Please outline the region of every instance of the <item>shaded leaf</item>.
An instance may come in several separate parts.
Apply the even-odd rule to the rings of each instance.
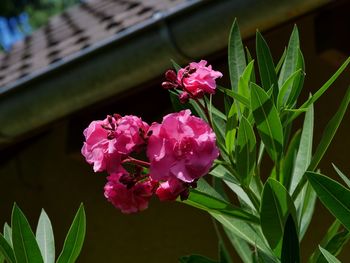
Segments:
[[[8,263],[16,263],[15,255],[14,254],[13,250],[10,245],[0,233],[0,253],[7,262]]]
[[[254,119],[260,136],[272,160],[277,161],[282,153],[283,147],[283,132],[282,125],[280,120],[279,115],[272,101],[264,90],[255,84],[252,83],[251,88],[251,108],[253,112]]]
[[[244,117],[242,117],[240,122],[237,139],[236,148],[235,148],[237,167],[237,171],[240,176],[241,181],[244,186],[249,186],[255,168],[256,158],[256,141],[253,129],[250,124],[248,120]]]
[[[282,109],[286,104],[289,105],[286,102],[288,98],[289,97],[286,97],[288,90],[293,83],[295,79],[297,79],[302,74],[303,74],[300,69],[299,69],[289,76],[283,84],[278,94],[277,103],[277,109]]]
[[[276,101],[278,95],[279,87],[278,89],[277,76],[275,70],[274,63],[271,54],[270,50],[265,40],[261,34],[257,30],[256,37],[256,51],[259,69],[262,86],[265,91],[269,90],[272,86],[273,88],[273,93],[274,101]]]
[[[228,228],[224,227],[224,230],[226,234],[232,245],[243,262],[244,263],[251,263],[252,259],[252,253],[253,253],[247,242],[241,238],[233,234]]]
[[[350,191],[343,186],[337,182],[327,177],[317,173],[311,172],[306,172],[306,176],[321,201],[330,212],[350,231]]]
[[[284,230],[283,240],[282,245],[281,262],[286,263],[300,263],[300,256],[299,241],[296,224],[295,223],[292,216],[290,215],[289,215],[286,222]]]
[[[278,75],[280,71],[285,59],[286,55],[286,48],[285,48],[280,59],[277,64],[275,68],[276,75],[277,73]]]
[[[312,187],[311,187],[309,183],[308,183],[304,186],[305,190],[302,191],[302,192],[300,200],[300,205],[298,205],[298,217],[300,229],[300,233],[299,235],[301,241],[307,230],[312,219],[313,214],[314,212],[316,201],[316,194]]]
[[[203,256],[199,255],[189,255],[191,256],[186,256],[182,257],[179,259],[179,263],[218,263],[218,262]]]
[[[285,223],[289,214],[291,214],[296,222],[296,213],[295,208],[293,202],[286,189],[277,181],[273,179],[269,178],[265,184],[263,191],[260,212],[261,227],[264,235],[277,256],[280,256],[282,245],[283,231],[284,233]]]
[[[25,216],[16,204],[15,204],[12,211],[12,220],[11,224],[12,226],[12,234],[13,248],[15,253],[15,257],[17,262],[26,263],[44,263],[37,243],[35,237]]]

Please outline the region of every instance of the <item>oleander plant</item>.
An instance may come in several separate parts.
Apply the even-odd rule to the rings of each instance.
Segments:
[[[204,60],[182,67],[173,62],[174,69],[166,71],[162,87],[168,90],[174,107],[174,112],[164,116],[162,122],[146,123],[139,117],[131,115],[121,116],[117,114],[109,115],[103,120],[93,121],[84,132],[85,140],[82,151],[87,162],[92,165],[95,172],[107,171],[108,176],[103,195],[124,214],[139,212],[147,208],[150,198],[155,195],[162,201],[178,201],[208,212],[213,218],[219,241],[219,259],[214,260],[198,255],[185,256],[179,260],[183,263],[190,262],[225,263],[232,262],[228,247],[232,245],[243,262],[269,262],[296,263],[301,262],[299,245],[310,225],[317,197],[336,219],[307,262],[340,262],[336,257],[350,237],[350,180],[334,165],[342,184],[322,174],[318,166],[342,121],[350,100],[350,89],[347,90],[332,118],[328,123],[319,142],[314,142],[314,104],[328,89],[349,64],[349,57],[329,80],[305,101],[298,100],[304,85],[305,65],[300,46],[297,26],[293,29],[288,45],[278,63],[274,62],[269,47],[261,34],[256,32],[256,58],[252,57],[248,49],[243,47],[238,25],[235,20],[230,33],[228,47],[228,64],[231,87],[218,86],[217,82],[223,75]],[[221,105],[213,105],[213,98],[219,92],[223,100]],[[293,123],[298,117],[303,119],[302,127],[293,127]]]

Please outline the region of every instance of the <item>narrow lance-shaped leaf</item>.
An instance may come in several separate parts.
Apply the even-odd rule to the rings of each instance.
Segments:
[[[237,139],[236,147],[235,149],[237,165],[237,171],[240,177],[241,181],[244,186],[249,186],[255,168],[256,158],[256,141],[253,129],[250,124],[248,120],[244,117],[242,117],[240,122]]]
[[[344,116],[350,102],[350,88],[348,88],[344,97],[336,113],[328,123],[324,131],[320,142],[312,159],[309,167],[308,170],[313,171],[315,170],[318,164],[321,160],[329,146],[342,120]]]
[[[305,74],[305,64],[303,55],[300,49],[298,49],[298,56],[296,70],[301,70],[301,74],[297,75],[298,76],[294,79],[290,94],[289,95],[286,105],[289,107],[290,107],[294,108],[297,102],[297,100],[300,94],[304,84]]]
[[[232,90],[237,92],[238,90],[238,84],[239,78],[243,72],[246,67],[246,62],[244,50],[239,29],[238,24],[236,18],[232,26],[229,37],[228,52],[228,61],[231,84],[231,86]]]
[[[274,161],[278,161],[283,149],[283,131],[281,121],[278,113],[272,101],[265,91],[254,83],[251,83],[251,107],[256,125],[260,136],[270,156]]]
[[[283,240],[282,245],[281,262],[286,263],[300,263],[300,256],[299,241],[297,228],[292,216],[290,215],[289,215],[286,222],[284,230]]]
[[[12,240],[12,230],[10,226],[6,223],[4,225],[4,229],[3,231],[4,237],[11,247],[13,247]]]
[[[280,58],[280,59],[277,64],[275,68],[276,75],[277,73],[278,75],[280,71],[285,59],[286,55],[286,48],[285,48]]]
[[[278,94],[277,103],[277,107],[280,111],[285,105],[286,99],[286,95],[291,84],[292,85],[294,81],[294,80],[298,78],[302,74],[303,74],[301,70],[299,69],[289,76],[283,84]]]
[[[251,214],[240,208],[234,206],[207,193],[199,191],[195,189],[191,189],[188,199],[184,201],[184,203],[209,212],[223,214],[232,217],[232,219],[240,219],[249,222],[258,223],[259,219],[255,216]]]
[[[300,46],[299,39],[299,35],[298,30],[296,26],[294,26],[292,33],[290,37],[288,45],[285,59],[279,76],[278,83],[279,87],[282,87],[283,84],[288,78],[292,73],[296,71],[298,56],[299,44]],[[287,98],[289,96],[292,86],[293,85],[290,85],[286,94]]]
[[[228,251],[225,246],[224,242],[223,241],[219,241],[219,263],[232,263],[232,261],[230,257],[230,255]]]
[[[274,63],[271,54],[270,50],[265,40],[261,34],[257,30],[256,37],[256,50],[259,69],[262,86],[265,91],[269,90],[272,86],[273,88],[273,96],[275,101],[276,101],[278,94],[279,89],[277,80],[277,76],[275,70]]]
[[[291,181],[290,189],[289,193],[293,193],[295,189],[302,177],[306,171],[311,161],[312,155],[313,130],[314,128],[314,112],[313,105],[311,105],[306,113],[303,126],[300,142],[295,162],[292,176]]]
[[[291,140],[286,154],[283,160],[282,172],[281,181],[282,185],[287,189],[289,189],[292,176],[293,170],[294,165],[297,154],[298,149],[300,142],[301,134],[301,130],[298,130],[294,135]]]
[[[281,256],[282,241],[285,223],[289,214],[293,216],[295,223],[296,221],[296,211],[293,202],[286,189],[277,181],[273,179],[269,178],[265,184],[263,191],[260,212],[261,227],[264,235],[277,256]]]
[[[249,99],[250,98],[250,94],[249,85],[254,66],[254,60],[252,60],[247,66],[243,72],[239,79],[238,86],[238,94],[239,94],[244,97]]]
[[[300,108],[302,110],[296,111],[295,111],[288,121],[290,122],[296,118],[303,112],[302,109],[306,109],[307,108],[312,104],[316,102],[323,94],[324,92],[328,90],[328,89],[334,82],[339,76],[346,68],[350,62],[350,57],[347,58],[347,59],[323,86],[311,97],[304,103],[302,105]]]
[[[319,247],[320,250],[323,255],[326,259],[328,263],[342,263],[339,260],[326,250],[321,247]]]
[[[311,172],[307,172],[306,176],[321,201],[330,212],[350,231],[350,191],[343,186],[337,182],[323,175],[317,173]]]
[[[72,224],[70,228],[66,237],[62,251],[57,260],[57,263],[74,263],[78,257],[82,248],[85,236],[86,226],[86,221],[84,208],[83,204],[81,204],[75,216]]]
[[[50,220],[44,210],[42,210],[39,219],[36,232],[36,237],[41,253],[43,257],[44,263],[54,263],[55,261],[55,248],[54,237],[52,227]]]
[[[339,168],[338,168],[333,164],[332,164],[334,169],[335,169],[337,173],[345,183],[348,187],[349,189],[350,187],[350,180],[345,174],[341,172]]]
[[[249,245],[246,241],[239,237],[233,234],[227,227],[223,227],[227,237],[230,241],[235,250],[240,257],[243,262],[244,263],[251,263],[252,259],[252,251]]]
[[[12,223],[11,221],[12,228],[12,234],[13,248],[15,253],[16,261],[23,263],[43,263],[43,261],[40,250],[36,241],[35,237],[25,216],[16,204],[15,204],[12,211]]]
[[[305,190],[302,191],[302,192],[300,200],[300,205],[298,205],[298,217],[300,229],[300,232],[299,237],[301,241],[303,238],[308,228],[312,218],[314,212],[316,201],[316,194],[312,187],[311,187],[309,183],[308,183],[304,186]]]
[[[10,245],[0,233],[0,254],[2,254],[4,259],[8,262],[6,263],[16,263],[15,255],[14,254],[13,250]]]

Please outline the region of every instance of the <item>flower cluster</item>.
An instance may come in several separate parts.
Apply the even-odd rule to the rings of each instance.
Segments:
[[[206,94],[215,94],[216,84],[215,80],[222,77],[222,73],[218,71],[213,70],[211,65],[207,65],[207,61],[201,60],[199,63],[193,62],[184,68],[181,68],[177,73],[172,70],[168,70],[165,74],[166,81],[162,83],[163,88],[168,89],[180,89],[181,91],[179,98],[182,103],[186,103],[190,98],[194,99],[198,99],[202,98]]]
[[[138,117],[129,115],[123,116],[116,114],[103,120],[94,121],[84,130],[85,141],[82,149],[82,153],[88,163],[92,165],[95,172],[106,171],[109,175],[104,190],[104,195],[113,205],[124,213],[133,213],[147,209],[150,198],[155,194],[161,201],[174,200],[179,197],[183,200],[188,198],[190,188],[195,188],[197,180],[208,173],[214,161],[219,155],[219,151],[217,147],[215,134],[209,124],[197,117],[191,115],[190,109],[183,111],[166,115],[161,123],[148,124]],[[163,87],[170,88],[181,88],[182,92],[179,97],[182,102],[191,98],[198,100],[203,97],[205,93],[214,94],[216,86],[215,79],[223,75],[219,72],[215,71],[203,60],[198,63],[193,62],[184,68],[179,70],[177,74],[170,69],[166,73],[167,81],[163,83]],[[146,156],[147,160],[139,160],[134,156]]]

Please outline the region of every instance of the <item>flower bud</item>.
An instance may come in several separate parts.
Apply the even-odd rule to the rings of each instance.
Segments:
[[[177,75],[175,71],[173,70],[167,70],[165,74],[166,81],[167,79],[168,81],[173,83],[177,81]]]
[[[162,82],[162,84],[161,84],[164,89],[172,89],[177,87],[178,86],[173,83],[166,81],[167,82]]]
[[[185,92],[183,92],[179,95],[179,99],[182,104],[184,104],[188,102],[190,98],[190,97],[189,93]]]

